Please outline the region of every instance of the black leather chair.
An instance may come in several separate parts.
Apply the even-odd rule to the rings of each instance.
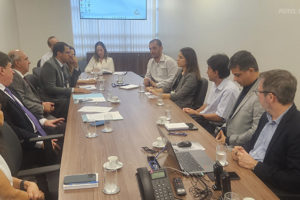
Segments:
[[[39,183],[39,187],[41,187],[42,191],[47,192],[49,196],[57,196],[58,177],[58,173],[60,168],[60,164],[56,164],[23,169],[23,162],[24,156],[20,141],[19,139],[11,127],[4,121],[4,125],[0,129],[0,153],[5,160],[10,169],[13,176],[18,177],[24,179],[28,179],[32,180],[33,179],[42,184],[43,188]],[[29,141],[45,141],[43,142],[49,141],[54,138],[59,138],[64,136],[60,134],[58,135],[54,135],[34,138]],[[53,176],[54,173],[56,177],[57,175],[56,188],[48,187],[47,179],[49,179],[47,175]]]
[[[208,83],[207,79],[203,78],[201,78],[198,82],[198,86],[194,101],[194,103],[192,107],[194,109],[196,109],[202,106],[204,102],[206,95],[208,87]]]

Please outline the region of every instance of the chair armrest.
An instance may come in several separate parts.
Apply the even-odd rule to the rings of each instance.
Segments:
[[[18,172],[16,176],[20,178],[24,177],[40,175],[41,174],[45,174],[57,171],[61,170],[60,169],[60,164],[56,164],[52,165],[40,167],[29,169],[21,170]]]
[[[55,135],[42,136],[40,137],[30,138],[29,141],[30,142],[47,141],[49,140],[63,138],[64,136],[64,134],[53,134]]]

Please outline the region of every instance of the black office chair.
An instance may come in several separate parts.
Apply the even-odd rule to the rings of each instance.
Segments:
[[[36,177],[36,180],[43,182],[44,186],[45,186],[44,191],[46,190],[51,193],[55,189],[48,187],[48,183],[44,184],[48,178],[47,179],[47,175],[51,175],[56,173],[58,174],[60,168],[60,164],[55,164],[46,166],[31,168],[23,169],[23,153],[20,141],[15,133],[11,127],[4,121],[4,125],[0,129],[0,153],[6,162],[10,169],[13,176],[18,177],[24,179],[32,179],[32,177]],[[54,135],[42,137],[34,138],[29,141],[48,141],[54,138],[60,138],[64,135],[60,134],[58,135]],[[55,193],[49,195],[55,196],[57,195],[57,187]],[[58,184],[58,176],[57,178],[57,186]],[[54,175],[57,176],[59,175]]]
[[[195,96],[194,101],[192,108],[195,109],[196,109],[202,106],[204,102],[206,95],[208,87],[208,83],[207,79],[203,78],[202,77],[199,81],[198,79],[198,84],[197,91]]]

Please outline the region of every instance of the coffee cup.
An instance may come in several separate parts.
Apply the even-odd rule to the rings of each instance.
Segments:
[[[119,100],[118,96],[112,96],[111,99],[111,101],[116,102]]]
[[[109,156],[108,158],[109,164],[108,164],[110,168],[116,168],[118,165],[118,161],[119,163],[118,158],[117,156]]]
[[[165,145],[165,144],[162,137],[157,137],[156,140],[156,142],[158,146],[162,146]]]

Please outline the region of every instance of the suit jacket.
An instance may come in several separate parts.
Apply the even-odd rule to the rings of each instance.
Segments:
[[[255,168],[254,173],[263,181],[267,184],[279,189],[291,192],[300,193],[300,122],[300,113],[297,109],[295,105],[292,106],[283,117],[280,122],[274,134],[266,151],[265,157],[263,162],[259,162]],[[261,118],[257,129],[254,134],[252,138],[244,147],[248,153],[254,146],[261,132],[268,120],[265,112]]]
[[[17,73],[14,73],[13,80],[13,81],[9,87],[11,89],[15,90],[19,96],[26,107],[34,114],[39,118],[43,118],[44,116],[43,117],[44,112],[42,102],[38,95],[34,92],[30,85]]]
[[[258,97],[254,91],[258,88],[259,79],[250,89],[233,113],[226,123],[226,134],[229,139],[229,144],[232,146],[238,145],[242,145],[248,142],[257,128],[258,123],[261,116],[264,111],[259,102]]]
[[[45,98],[50,101],[62,98],[69,98],[71,94],[72,90],[71,88],[66,88],[66,86],[64,80],[63,73],[62,75],[63,70],[60,66],[55,57],[52,57],[44,64],[41,70],[40,79],[41,84],[46,96]]]
[[[25,113],[20,106],[1,90],[0,91],[0,101],[2,105],[2,109],[4,116],[5,121],[8,123],[18,136],[22,143],[24,147],[33,148],[35,144],[36,143],[29,143],[28,140],[30,138],[36,137],[39,135],[35,133],[34,134],[34,129],[32,124],[30,120],[28,118]],[[20,98],[17,94],[17,93],[12,90],[11,91],[19,100]]]
[[[163,88],[164,92],[171,92],[171,96],[170,99],[175,102],[178,106],[182,108],[187,107],[192,107],[195,97],[198,86],[198,81],[196,75],[193,73],[189,73],[182,75],[182,76],[178,83],[178,79],[180,75],[181,77],[182,70],[183,69],[179,69],[171,85],[168,86]]]

